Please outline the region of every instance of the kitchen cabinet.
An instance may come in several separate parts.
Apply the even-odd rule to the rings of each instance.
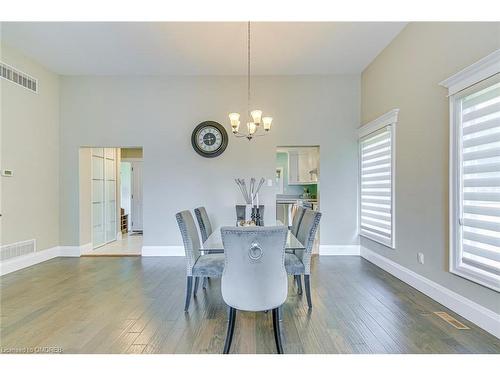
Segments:
[[[313,184],[318,182],[319,162],[319,153],[317,147],[299,147],[295,148],[287,148],[288,156],[288,185],[298,185]]]

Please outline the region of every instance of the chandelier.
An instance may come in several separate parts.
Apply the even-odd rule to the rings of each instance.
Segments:
[[[249,141],[255,137],[266,135],[269,131],[271,129],[272,117],[267,116],[263,117],[263,113],[261,110],[257,109],[250,111],[250,100],[251,96],[250,83],[250,79],[251,47],[250,49],[251,36],[250,21],[248,22],[247,41],[247,54],[248,58],[247,65],[247,108],[248,113],[245,132],[240,132],[240,113],[230,113],[229,116],[233,134],[237,137],[246,137]],[[258,130],[263,128],[263,132]]]

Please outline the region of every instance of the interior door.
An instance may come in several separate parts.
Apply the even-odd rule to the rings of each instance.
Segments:
[[[116,189],[117,184],[116,171],[116,149],[112,148],[92,148],[92,231],[92,240],[93,248],[99,247],[105,244],[116,240],[117,228],[117,212]]]
[[[92,186],[92,238],[93,248],[101,246],[105,244],[105,224],[104,213],[105,209],[104,186],[104,148],[92,148],[92,172],[91,176],[92,180],[91,184]]]
[[[133,161],[132,164],[132,186],[131,205],[132,223],[131,227],[132,231],[143,231],[143,185],[142,181],[143,177],[143,161]]]
[[[106,243],[116,240],[117,230],[117,216],[116,187],[117,183],[116,172],[116,149],[112,148],[105,148],[105,188],[104,194],[105,198],[105,239]]]

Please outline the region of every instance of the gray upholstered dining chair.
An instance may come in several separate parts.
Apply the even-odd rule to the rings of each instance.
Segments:
[[[202,242],[205,242],[212,233],[213,232],[211,224],[206,210],[205,207],[199,207],[194,209],[194,212],[199,226]]]
[[[229,307],[229,320],[224,349],[224,354],[229,353],[234,331],[237,310],[250,311],[263,311],[272,310],[274,334],[278,353],[283,354],[280,329],[278,309],[285,301],[287,297],[288,284],[286,271],[284,265],[285,246],[287,233],[287,228],[282,226],[274,227],[225,227],[221,229],[222,238],[225,252],[225,263],[221,283],[222,298]]]
[[[297,236],[300,225],[304,214],[306,210],[306,209],[301,206],[298,206],[294,216],[292,220],[292,224],[290,228],[291,231],[294,236]]]
[[[299,294],[302,294],[301,275],[303,275],[306,292],[307,303],[309,308],[312,308],[311,292],[310,287],[310,267],[313,244],[317,230],[321,217],[321,212],[306,209],[303,216],[296,238],[302,243],[305,248],[304,250],[298,250],[293,253],[286,253],[285,258],[285,266],[288,274],[293,275],[297,283]]]
[[[191,212],[186,210],[176,214],[176,218],[183,240],[185,250],[187,265],[187,285],[185,305],[185,311],[187,312],[190,304],[191,294],[196,295],[200,277],[212,277],[217,278],[222,276],[224,265],[224,254],[208,254],[202,255],[200,251],[200,242],[197,230]],[[195,278],[194,291],[193,290],[193,278]]]
[[[213,232],[211,223],[206,210],[205,207],[199,207],[194,209],[194,211],[198,224],[200,231],[202,242],[204,243]],[[206,289],[207,283],[208,278],[204,277],[202,284],[203,289]],[[211,251],[211,253],[223,253],[223,251]]]

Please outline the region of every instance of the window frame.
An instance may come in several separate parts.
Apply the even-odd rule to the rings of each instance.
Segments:
[[[392,249],[396,248],[396,183],[396,126],[398,119],[399,109],[393,109],[376,119],[358,128],[358,235]],[[362,174],[361,143],[362,139],[374,133],[379,131],[384,128],[389,128],[391,139],[391,239],[389,243],[377,238],[361,232],[361,180]]]
[[[500,291],[500,286],[497,280],[477,268],[462,262],[462,228],[460,224],[463,201],[462,196],[463,179],[462,174],[462,138],[461,109],[458,104],[463,97],[472,91],[480,90],[486,86],[481,87],[482,82],[500,73],[500,49],[489,55],[440,83],[440,85],[448,89],[449,115],[449,130],[450,134],[449,145],[449,269],[451,273],[496,291]],[[479,88],[475,87],[480,84]]]

